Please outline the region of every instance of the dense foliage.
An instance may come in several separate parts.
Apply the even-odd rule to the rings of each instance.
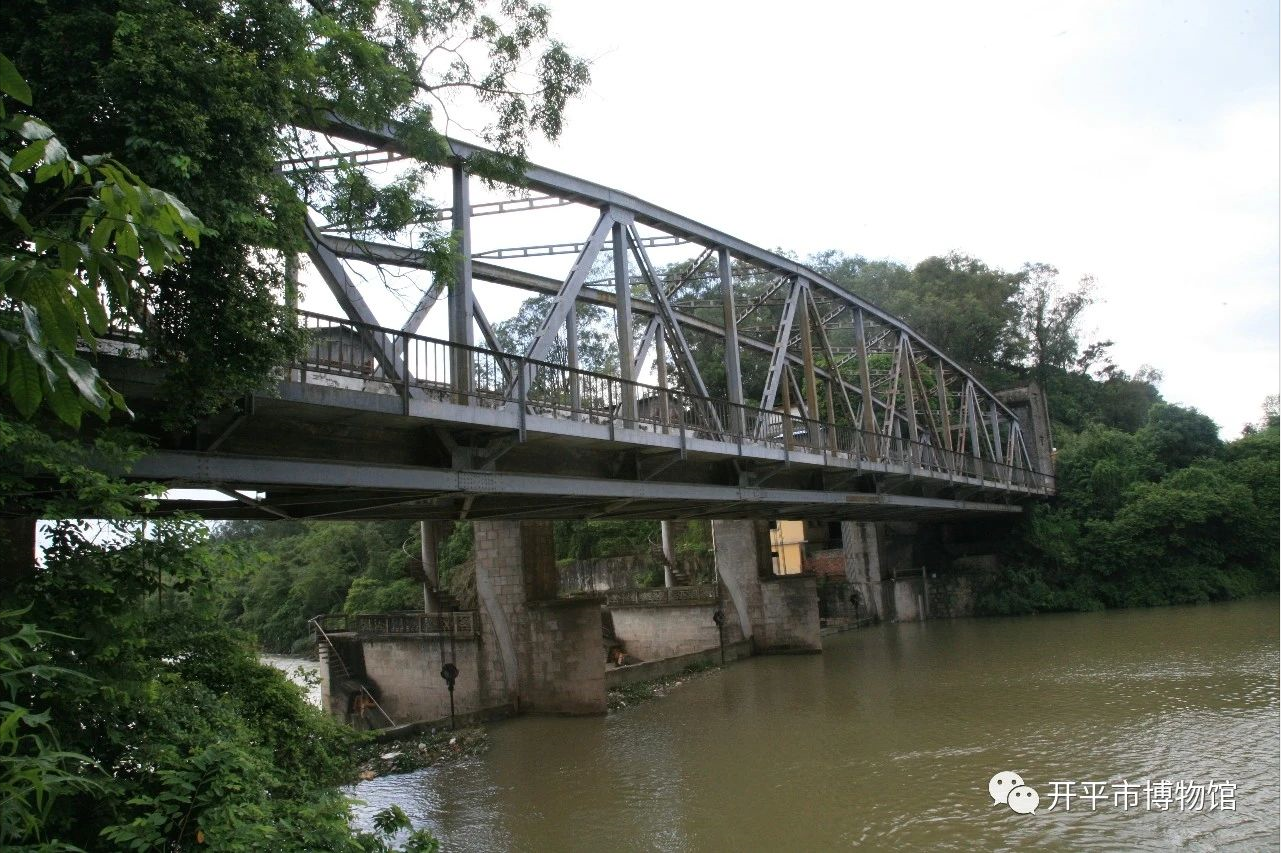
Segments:
[[[115,523],[60,521],[47,528],[42,569],[6,590],[6,601],[23,602],[23,609],[0,613],[0,815],[0,846],[7,850],[119,849],[324,850],[384,850],[395,833],[354,834],[348,826],[348,805],[338,786],[353,777],[352,734],[311,705],[283,674],[259,663],[256,640],[223,619],[235,556],[207,543],[207,527],[194,520],[124,521],[146,513],[148,485],[128,485],[95,472],[75,491],[59,491],[42,514],[109,516]],[[0,494],[6,505],[38,512],[44,485],[55,478],[71,481],[87,471],[90,456],[102,453],[126,461],[136,450],[104,438],[87,450],[71,435],[50,435],[57,429],[0,416],[0,446],[5,464]],[[433,850],[435,841],[422,832],[409,835],[404,849]],[[400,829],[403,816],[385,816]]]
[[[123,398],[103,381],[93,366],[76,351],[107,332],[111,315],[125,312],[145,268],[156,274],[183,260],[183,240],[197,242],[203,226],[182,203],[164,191],[149,187],[120,162],[98,154],[75,158],[47,123],[31,113],[32,94],[24,78],[8,58],[0,53],[0,245],[9,250],[0,255],[0,298],[7,309],[0,317],[0,383],[17,413],[30,418],[43,403],[64,423],[77,427],[84,412],[91,411],[106,421],[113,409],[125,409]]]
[[[1146,424],[1133,433],[1098,424],[1059,439],[1057,501],[1035,507],[1007,549],[1003,569],[987,578],[978,603],[985,612],[1004,613],[1206,602],[1275,591],[1278,581],[1278,428],[1275,416],[1264,427],[1222,446],[1211,421],[1195,411],[1159,403],[1150,408]]]
[[[435,850],[436,842],[393,809],[378,815],[373,833],[352,833],[339,785],[351,776],[349,735],[309,705],[284,676],[258,663],[255,637],[228,626],[227,582],[239,560],[194,521],[125,522],[146,515],[151,487],[116,480],[137,451],[134,437],[100,429],[89,440],[75,432],[85,411],[108,417],[128,406],[78,353],[114,324],[129,328],[165,367],[165,424],[177,428],[264,384],[302,342],[288,311],[295,299],[287,259],[302,249],[304,201],[350,231],[386,233],[432,217],[435,207],[422,188],[441,154],[451,110],[462,109],[501,155],[469,164],[478,175],[509,172],[531,134],[558,135],[564,106],[587,82],[586,66],[549,35],[547,9],[522,0],[494,4],[362,0],[213,2],[209,0],[22,0],[0,4],[0,383],[0,507],[6,611],[0,615],[0,847],[7,849],[280,850]],[[354,122],[394,128],[410,152],[430,162],[377,186],[353,170],[279,170],[277,160],[322,152],[324,139],[296,128],[322,125],[330,111]],[[58,521],[47,530],[42,566],[31,566],[30,526],[36,518],[106,518],[110,523]],[[450,234],[425,227],[422,245],[444,263],[455,245]],[[299,606],[330,609],[323,597]]]

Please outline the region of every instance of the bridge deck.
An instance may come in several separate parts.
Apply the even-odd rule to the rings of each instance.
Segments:
[[[332,318],[321,318],[332,333],[324,344],[317,339],[274,389],[200,425],[194,434],[142,460],[133,475],[179,486],[221,489],[233,500],[165,501],[166,509],[194,511],[213,518],[658,518],[817,517],[855,519],[939,519],[1020,512],[1018,503],[1052,493],[1053,479],[1035,472],[916,442],[674,391]],[[162,374],[135,359],[103,357],[103,373],[145,411]],[[370,331],[377,331],[406,366],[407,380],[389,381],[368,353]],[[467,394],[459,395],[449,379],[461,352],[473,379]],[[621,417],[623,399],[641,400],[634,417]]]

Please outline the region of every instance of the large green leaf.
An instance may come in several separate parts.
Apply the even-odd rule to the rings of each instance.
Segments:
[[[9,166],[9,171],[16,173],[25,171],[41,161],[49,141],[48,139],[41,139],[33,142],[14,156]]]
[[[105,384],[94,367],[78,357],[68,357],[56,352],[54,358],[75,388],[91,407],[95,409],[101,409],[106,406],[108,401],[102,389]]]
[[[24,350],[14,350],[13,355],[13,362],[7,384],[9,395],[18,411],[24,418],[28,418],[35,412],[41,401],[43,394],[38,367]]]
[[[57,417],[69,426],[79,429],[84,408],[81,398],[71,387],[69,383],[59,382],[46,397],[46,401]]]
[[[12,62],[2,54],[0,54],[0,91],[27,105],[32,104],[32,96],[31,89]]]
[[[16,116],[11,125],[17,134],[27,140],[32,141],[48,139],[54,135],[52,128],[42,121],[28,116]]]

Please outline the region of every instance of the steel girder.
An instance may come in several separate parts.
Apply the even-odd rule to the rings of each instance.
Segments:
[[[688,338],[691,333],[725,341],[725,398],[732,413],[728,434],[764,436],[767,420],[744,424],[743,401],[757,390],[744,388],[743,354],[768,353],[768,366],[759,390],[760,410],[778,410],[781,396],[783,419],[805,421],[809,441],[841,422],[879,439],[866,439],[861,452],[874,459],[906,445],[916,461],[953,472],[985,470],[984,466],[1032,468],[1031,458],[1016,416],[961,365],[900,320],[799,263],[617,190],[535,165],[526,166],[520,188],[537,196],[471,205],[465,164],[484,149],[451,139],[454,196],[450,219],[462,252],[449,290],[451,342],[471,346],[472,322],[479,327],[489,349],[498,350],[497,338],[470,290],[473,278],[556,296],[551,310],[526,353],[526,387],[534,383],[538,366],[564,329],[572,362],[577,358],[575,304],[582,302],[610,308],[617,313],[621,380],[635,379],[656,342],[673,356],[685,390],[696,399],[710,396]],[[576,261],[562,281],[482,260],[530,254],[503,250],[471,251],[471,215],[580,205],[600,212],[592,232],[552,245],[577,251]],[[412,248],[337,236],[314,226],[308,229],[312,257],[352,321],[371,323],[349,279],[333,268],[338,258],[424,269],[426,260]],[[678,305],[677,295],[715,253],[722,308],[718,319]],[[309,129],[393,154],[403,154],[392,128],[370,129],[331,117]],[[702,252],[684,276],[666,283],[649,258],[646,248],[694,243]],[[614,257],[614,293],[585,286],[593,263],[604,249]],[[432,281],[403,329],[416,329],[443,292],[442,282]],[[734,308],[740,281],[735,263],[773,282],[740,299],[747,308]],[[633,298],[628,260],[634,263],[650,299]],[[631,338],[631,313],[648,317],[641,341]],[[711,401],[705,416],[717,433],[726,429]],[[741,325],[753,317],[773,332],[766,338]],[[467,386],[467,368],[455,366],[456,381]],[[624,398],[624,414],[634,414],[636,401]],[[657,231],[658,236],[642,236],[638,225]],[[383,367],[393,376],[393,351]],[[837,348],[850,355],[837,362]],[[658,369],[665,384],[665,364]]]

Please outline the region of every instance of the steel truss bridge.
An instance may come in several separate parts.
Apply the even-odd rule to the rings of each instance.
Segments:
[[[432,259],[411,244],[345,237],[314,215],[308,223],[309,256],[343,315],[298,311],[309,345],[271,392],[251,396],[140,461],[132,475],[180,487],[217,489],[230,500],[167,500],[162,506],[222,518],[735,518],[945,519],[1020,512],[1021,504],[1053,493],[1046,455],[1029,448],[1028,426],[972,375],[907,325],[805,266],[613,189],[531,164],[519,184],[488,200],[472,197],[480,184],[466,164],[482,150],[451,140],[449,224],[460,251],[452,274],[431,276]],[[522,353],[504,352],[476,283],[548,297],[544,320]],[[393,134],[333,121],[320,129],[340,150],[283,168],[328,169],[340,164],[394,164],[407,157]],[[475,247],[482,216],[556,217],[581,230],[539,245]],[[356,268],[370,265],[415,278],[420,297],[398,326],[378,323]],[[162,370],[125,357],[102,357],[104,375],[145,410]],[[611,370],[579,362],[585,309],[603,309],[616,347]],[[447,313],[447,339],[418,334],[426,318]],[[650,254],[684,252],[679,264],[660,268]],[[556,255],[570,260],[564,273],[547,272]]]

